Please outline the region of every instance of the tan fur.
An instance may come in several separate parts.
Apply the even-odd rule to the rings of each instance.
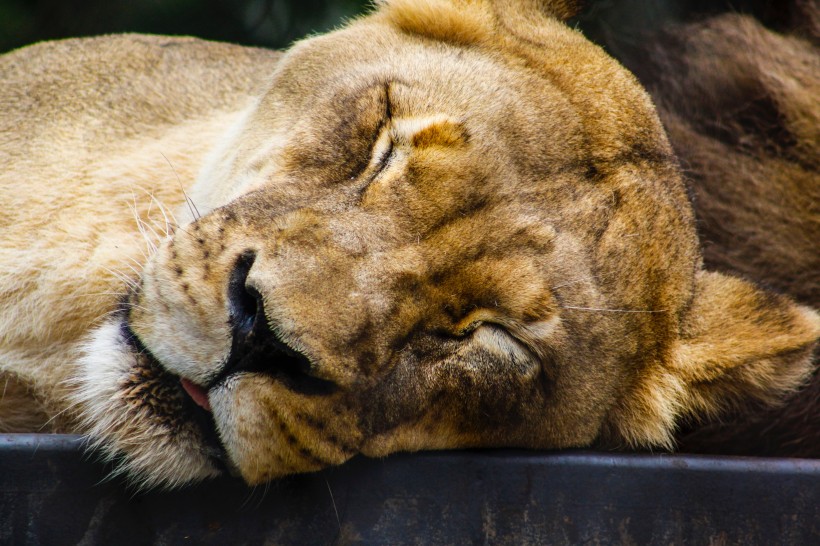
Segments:
[[[0,433],[27,431],[49,432],[53,430],[46,410],[26,385],[10,374],[2,374],[0,378]]]
[[[0,122],[0,199],[3,209],[0,219],[0,365],[50,399],[64,411],[63,385],[76,371],[70,363],[80,338],[109,313],[124,287],[138,278],[140,265],[173,223],[172,210],[180,205],[182,184],[189,185],[204,155],[229,121],[230,111],[248,101],[256,83],[248,83],[256,60],[277,54],[191,40],[143,36],[75,40],[29,47],[3,57],[0,72],[4,86]],[[191,59],[192,79],[185,81],[176,74]],[[226,74],[225,56],[246,71]]]
[[[357,453],[379,456],[400,450],[493,446],[549,448],[626,445],[670,447],[679,421],[757,402],[770,403],[800,386],[812,369],[810,353],[820,333],[818,313],[742,281],[704,270],[691,209],[673,152],[648,95],[626,70],[556,19],[570,16],[569,2],[385,1],[376,12],[336,32],[300,42],[284,55],[184,39],[126,36],[41,44],[2,57],[2,80],[12,84],[0,107],[0,371],[42,401],[64,430],[84,430],[103,453],[124,458],[122,469],[144,485],[179,485],[233,469],[251,484],[344,462]]]

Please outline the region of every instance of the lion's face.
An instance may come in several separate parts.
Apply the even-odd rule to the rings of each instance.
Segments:
[[[414,26],[398,4],[337,32],[298,43],[282,60],[267,92],[227,137],[191,194],[200,210],[153,254],[117,320],[97,331],[86,364],[93,371],[105,359],[108,373],[87,372],[100,386],[86,387],[84,403],[93,408],[92,431],[148,482],[180,483],[214,474],[220,457],[251,483],[341,463],[356,454],[383,455],[394,451],[474,446],[565,447],[624,441],[610,417],[645,369],[665,357],[680,328],[680,315],[691,299],[699,257],[688,205],[666,140],[647,97],[631,76],[578,34],[545,17],[534,28],[500,17],[477,3],[463,14],[473,33],[448,40],[446,30]],[[669,433],[648,426],[639,440],[665,442]]]

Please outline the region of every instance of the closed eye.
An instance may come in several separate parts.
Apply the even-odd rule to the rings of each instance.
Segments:
[[[393,156],[394,148],[394,143],[389,129],[383,130],[374,144],[373,148],[371,166],[373,178],[381,173],[389,164]]]
[[[394,142],[391,133],[391,127],[393,114],[391,105],[390,86],[389,82],[384,85],[384,117],[379,129],[378,135],[374,143],[371,156],[372,157],[371,164],[374,170],[371,178],[378,176],[389,164],[393,154],[394,148]]]

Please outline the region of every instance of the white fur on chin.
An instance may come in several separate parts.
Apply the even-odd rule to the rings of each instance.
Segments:
[[[101,453],[107,462],[121,455],[123,459],[113,474],[126,474],[137,487],[144,488],[160,487],[172,488],[216,476],[219,472],[204,453],[198,434],[173,431],[153,419],[141,414],[138,408],[128,404],[123,395],[122,390],[137,362],[122,333],[119,320],[113,319],[94,330],[84,345],[77,382],[73,390],[75,401],[82,409],[83,430],[87,433],[91,447]]]

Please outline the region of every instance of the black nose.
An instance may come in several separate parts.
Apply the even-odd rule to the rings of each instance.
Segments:
[[[230,276],[227,292],[230,322],[233,329],[234,337],[245,338],[253,335],[256,322],[265,320],[264,305],[261,295],[255,288],[247,285],[248,274],[256,259],[256,254],[251,251],[245,251],[237,259]]]
[[[279,379],[292,390],[305,394],[328,394],[334,391],[336,386],[333,382],[313,376],[311,362],[307,357],[284,342],[271,326],[270,321],[265,309],[264,300],[259,291],[248,283],[248,275],[256,260],[256,254],[251,251],[245,251],[237,259],[229,279],[227,291],[229,318],[232,329],[232,344],[227,363],[214,383],[218,382],[230,375],[241,372],[252,372],[269,374]]]

